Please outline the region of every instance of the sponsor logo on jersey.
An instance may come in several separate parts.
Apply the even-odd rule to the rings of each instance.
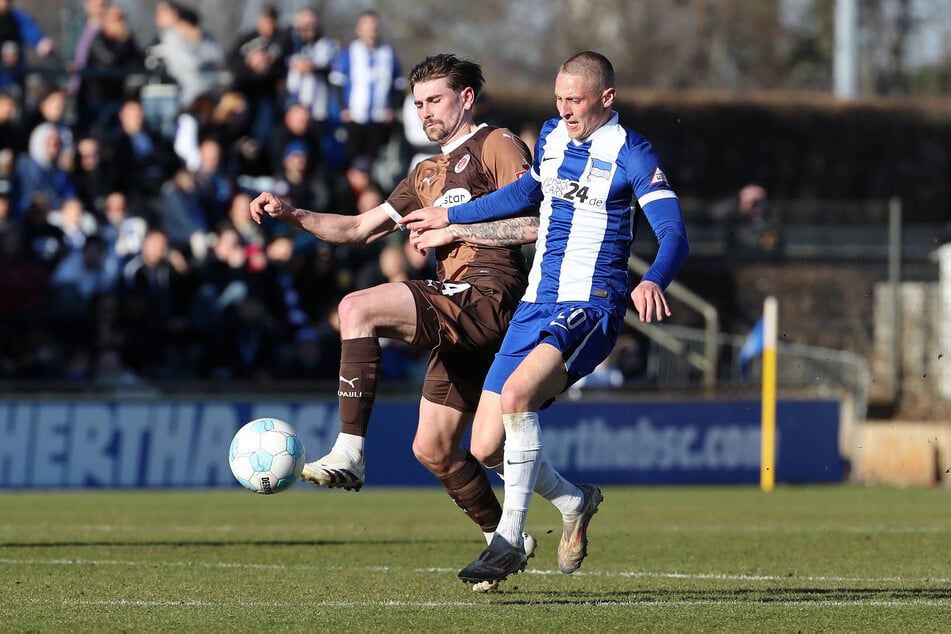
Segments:
[[[464,171],[468,165],[471,159],[471,155],[466,154],[457,162],[454,168],[454,173],[458,174]]]
[[[613,164],[607,161],[605,161],[592,157],[591,160],[591,165],[589,171],[589,178],[609,179],[612,170]]]
[[[603,188],[595,185],[581,183],[573,180],[557,178],[549,178],[542,181],[542,189],[543,193],[554,198],[564,199],[574,204],[580,204],[594,208],[603,208],[605,203]]]
[[[659,185],[667,185],[668,183],[665,175],[658,165],[658,167],[656,167],[650,182],[650,186]]]
[[[434,206],[441,207],[451,207],[468,202],[472,199],[472,195],[467,189],[461,188],[454,188],[447,191],[438,199],[434,202]]]

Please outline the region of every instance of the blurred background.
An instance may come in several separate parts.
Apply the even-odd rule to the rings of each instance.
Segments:
[[[412,253],[398,237],[365,251],[332,246],[275,224],[252,225],[246,216],[249,199],[268,188],[303,208],[352,214],[380,203],[418,156],[434,150],[418,137],[414,110],[404,102],[404,74],[426,55],[449,50],[481,62],[488,82],[476,119],[509,127],[531,144],[541,123],[555,114],[551,86],[559,63],[578,50],[599,50],[616,66],[621,120],[651,139],[683,204],[692,252],[670,294],[676,316],[660,329],[630,321],[613,357],[570,396],[614,394],[756,398],[761,374],[754,332],[766,296],[779,301],[779,391],[783,395],[839,398],[845,405],[847,428],[870,419],[941,422],[951,410],[951,372],[944,372],[951,335],[951,257],[944,246],[951,234],[951,10],[944,0],[538,0],[309,2],[0,0],[0,389],[8,394],[151,390],[198,393],[252,391],[334,394],[337,372],[336,302],[347,292],[388,280],[432,276],[432,264]],[[379,37],[396,58],[382,143],[358,152],[350,146],[339,54],[354,39],[358,16],[375,10]],[[426,356],[403,345],[386,346],[385,388],[418,386]],[[651,259],[653,239],[645,222],[633,250],[632,271]]]

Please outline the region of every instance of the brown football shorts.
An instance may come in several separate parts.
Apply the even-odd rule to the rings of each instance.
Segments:
[[[524,284],[518,279],[507,285],[490,276],[466,282],[442,282],[431,280],[415,280],[404,282],[412,291],[417,307],[417,328],[412,344],[432,350],[424,382],[422,394],[427,400],[465,412],[475,412],[480,397],[485,376],[501,343],[509,322],[524,290]]]

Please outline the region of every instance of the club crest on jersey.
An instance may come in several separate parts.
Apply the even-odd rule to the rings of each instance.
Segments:
[[[522,177],[531,167],[529,163],[523,160],[521,165],[521,169],[515,173],[515,178],[518,179]]]
[[[656,167],[651,180],[650,183],[651,186],[658,185],[667,185],[668,183],[665,175],[658,165],[658,167]]]
[[[468,153],[461,158],[459,160],[454,167],[454,172],[457,174],[462,173],[466,169],[471,159],[471,157]]]
[[[613,165],[611,162],[605,161],[592,157],[591,160],[591,165],[589,171],[589,178],[608,179],[609,180]]]

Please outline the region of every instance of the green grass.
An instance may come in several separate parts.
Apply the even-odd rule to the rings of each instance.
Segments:
[[[951,499],[945,490],[839,487],[782,487],[767,495],[751,487],[604,488],[605,501],[591,525],[589,558],[575,575],[563,576],[554,563],[561,521],[548,502],[535,498],[527,527],[539,540],[539,551],[526,573],[511,577],[496,594],[477,595],[456,579],[456,571],[477,556],[484,544],[475,528],[438,489],[411,490],[372,488],[357,494],[297,487],[277,496],[260,496],[238,491],[0,493],[0,631],[333,632],[414,631],[519,632],[612,631],[635,632],[855,632],[948,631],[951,626]]]

